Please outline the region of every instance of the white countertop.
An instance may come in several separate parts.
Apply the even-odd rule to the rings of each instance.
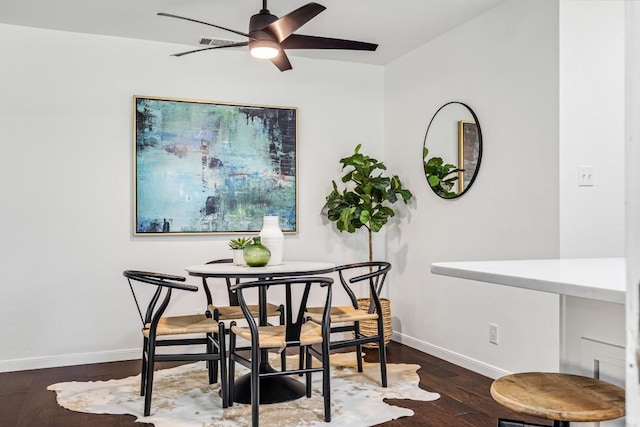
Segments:
[[[626,296],[626,275],[624,258],[587,258],[583,259],[550,259],[528,260],[486,261],[454,262],[437,262],[431,264],[431,272],[435,274],[480,281],[559,294],[616,303],[624,304]]]

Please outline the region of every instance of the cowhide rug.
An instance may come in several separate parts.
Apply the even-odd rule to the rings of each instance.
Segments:
[[[154,378],[154,386],[150,417],[142,417],[143,399],[139,394],[140,375],[114,380],[90,382],[69,382],[50,385],[48,389],[56,392],[58,404],[73,411],[102,414],[130,414],[138,417],[137,422],[153,423],[157,427],[210,427],[217,426],[240,427],[250,424],[250,406],[236,403],[231,408],[223,409],[218,393],[219,384],[208,385],[205,364],[201,362],[158,371]],[[364,373],[358,373],[355,364],[355,353],[340,353],[331,356],[332,425],[356,427],[366,427],[401,417],[414,415],[412,410],[387,404],[383,399],[406,399],[429,401],[438,399],[440,395],[419,389],[418,365],[388,363],[388,388],[382,388],[379,384],[380,378],[379,363],[364,363]],[[323,400],[321,394],[321,374],[313,374],[313,394],[311,398],[304,397],[290,402],[260,406],[260,426],[302,426],[306,427],[327,425],[323,420]],[[237,375],[241,375],[247,372],[241,365],[236,364]],[[288,363],[297,364],[297,359],[294,355]],[[276,356],[272,364],[278,365]]]

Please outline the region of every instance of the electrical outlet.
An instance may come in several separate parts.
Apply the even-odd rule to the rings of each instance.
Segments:
[[[498,325],[496,324],[489,324],[489,342],[493,344],[498,345]]]

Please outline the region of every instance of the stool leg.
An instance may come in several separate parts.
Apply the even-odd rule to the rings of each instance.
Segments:
[[[554,420],[553,427],[570,427],[570,422],[568,421],[562,421]]]

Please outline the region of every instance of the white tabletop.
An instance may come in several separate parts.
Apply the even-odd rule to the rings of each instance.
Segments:
[[[547,292],[623,304],[625,303],[626,283],[625,258],[586,258],[584,259],[550,259],[528,260],[488,261],[454,262],[439,262],[431,264],[431,273],[492,283]]]
[[[186,267],[186,271],[190,274],[195,276],[218,277],[270,277],[300,275],[313,275],[329,273],[335,270],[336,265],[334,263],[309,261],[287,261],[278,265],[259,267],[240,266],[229,263],[225,263],[194,265]]]

